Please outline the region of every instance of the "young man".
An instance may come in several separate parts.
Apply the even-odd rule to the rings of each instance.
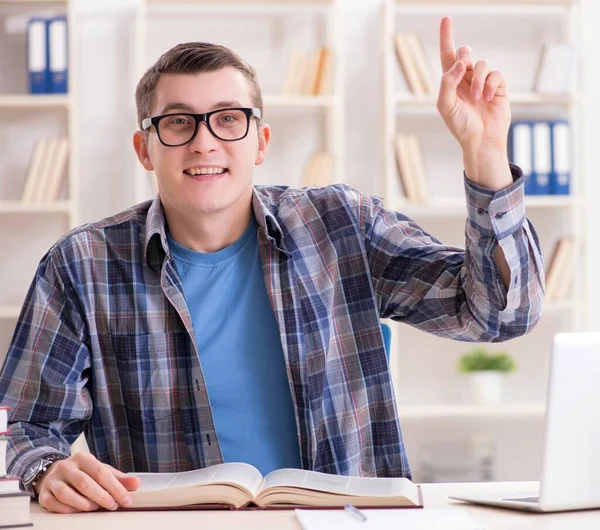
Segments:
[[[134,146],[142,166],[157,173],[159,197],[110,218],[75,229],[56,243],[42,260],[27,298],[0,379],[0,404],[11,406],[12,443],[8,453],[9,472],[18,476],[48,510],[62,513],[128,506],[128,491],[138,487],[138,480],[124,471],[175,472],[231,461],[246,461],[266,472],[284,466],[348,475],[410,476],[380,329],[380,317],[392,318],[441,336],[468,341],[501,341],[527,333],[539,319],[543,293],[543,265],[534,230],[525,217],[522,172],[508,164],[506,150],[510,113],[504,78],[481,61],[473,65],[469,47],[454,48],[450,18],[442,20],[440,42],[443,71],[437,108],[463,149],[468,213],[465,250],[444,246],[403,215],[385,210],[379,201],[343,185],[308,190],[253,186],[253,168],[265,160],[271,132],[262,119],[261,92],[253,70],[227,48],[203,43],[186,43],[169,50],[142,78],[135,93],[141,130],[134,134]],[[69,445],[84,430],[92,454],[69,455]]]

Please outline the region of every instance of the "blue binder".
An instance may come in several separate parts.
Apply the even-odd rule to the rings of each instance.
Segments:
[[[46,19],[38,17],[33,17],[28,20],[27,33],[27,50],[28,62],[29,90],[31,94],[45,94],[50,92],[49,70],[48,65],[49,60],[48,49],[48,36]]]
[[[67,19],[63,16],[59,16],[47,20],[47,28],[49,47],[49,53],[50,91],[53,93],[68,93],[68,50]]]
[[[559,195],[568,195],[570,192],[571,168],[571,153],[570,130],[568,121],[564,120],[551,121],[552,161],[551,193]]]
[[[519,166],[523,171],[525,183],[525,194],[531,194],[535,192],[535,176],[533,172],[533,136],[530,122],[526,121],[512,121],[509,131],[508,154],[511,162]]]
[[[532,134],[533,179],[532,187],[532,194],[539,195],[547,195],[551,193],[552,155],[551,146],[551,130],[550,123],[546,121],[537,121],[530,123]]]

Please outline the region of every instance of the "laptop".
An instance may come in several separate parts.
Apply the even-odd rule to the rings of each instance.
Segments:
[[[600,332],[587,333],[559,333],[553,337],[547,398],[543,467],[539,491],[524,492],[520,491],[481,495],[450,496],[451,499],[486,505],[538,512],[550,512],[600,508]]]

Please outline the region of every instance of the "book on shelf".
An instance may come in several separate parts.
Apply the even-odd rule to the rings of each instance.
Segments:
[[[422,42],[416,34],[412,32],[406,33],[397,32],[394,37],[394,46],[396,57],[406,81],[409,91],[415,94],[429,94],[434,92],[435,88],[433,83],[431,70],[424,50]]]
[[[410,202],[418,204],[425,204],[428,200],[428,192],[422,152],[420,144],[417,136],[413,134],[397,134],[395,141],[395,153],[397,168],[405,198]]]
[[[428,62],[421,39],[413,32],[406,33],[406,43],[408,51],[413,60],[418,77],[419,80],[424,93],[429,94],[434,93],[435,89],[433,81],[433,75]]]
[[[302,187],[311,186],[327,186],[333,182],[332,170],[333,168],[333,161],[331,155],[325,152],[320,152],[311,156],[311,157],[307,165],[306,171],[301,185]]]
[[[17,527],[32,526],[30,519],[30,504],[31,494],[24,492],[20,489],[20,478],[7,475],[6,455],[10,433],[8,429],[8,407],[0,407],[0,529]]]
[[[63,184],[65,179],[68,159],[69,143],[67,137],[51,138],[42,137],[35,142],[24,182],[21,198],[24,203],[33,204],[50,203],[59,199]]]
[[[314,95],[316,92],[316,83],[319,73],[322,49],[318,48],[311,51],[307,56],[303,82],[300,92],[303,95]]]
[[[571,238],[561,238],[556,243],[552,253],[546,274],[545,291],[545,301],[550,302],[564,299],[568,297],[573,278],[575,265],[575,254],[576,246],[574,242]]]
[[[288,61],[288,65],[282,88],[282,95],[289,96],[297,94],[300,88],[304,72],[304,63],[305,59],[304,54],[299,50],[295,49],[290,52]]]
[[[131,493],[133,503],[131,508],[171,508],[176,507],[245,509],[268,508],[326,507],[342,507],[348,503],[361,507],[422,507],[423,503],[419,487],[406,478],[348,477],[298,469],[280,469],[263,476],[254,466],[243,463],[226,463],[202,469],[178,473],[132,473],[141,479],[141,487]]]
[[[545,44],[542,49],[534,81],[533,91],[542,94],[562,95],[569,94],[574,88],[573,83],[577,58],[576,47],[570,43],[554,43],[552,44]]]
[[[330,92],[333,63],[333,59],[331,50],[324,48],[318,48],[307,54],[295,49],[290,52],[285,76],[282,87],[282,95],[291,96],[303,95],[308,96],[324,95]]]
[[[333,51],[327,48],[322,48],[321,50],[319,67],[315,84],[315,88],[314,95],[326,95],[331,93],[333,80]]]

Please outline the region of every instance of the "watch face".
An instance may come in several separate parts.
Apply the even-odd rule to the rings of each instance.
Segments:
[[[25,484],[29,483],[35,477],[41,466],[42,462],[42,461],[38,459],[38,460],[34,461],[28,468],[24,474],[22,479]]]

